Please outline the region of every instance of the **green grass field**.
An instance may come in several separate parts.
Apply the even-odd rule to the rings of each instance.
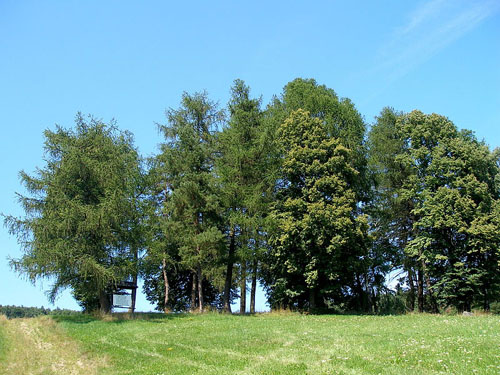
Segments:
[[[201,315],[141,316],[137,319],[96,319],[88,316],[56,317],[58,324],[44,323],[50,331],[58,330],[57,337],[59,355],[68,357],[62,336],[71,344],[72,352],[71,357],[99,365],[84,373],[149,375],[200,374],[449,374],[500,374],[500,316],[442,316],[426,315],[386,316],[321,316],[264,314],[252,316],[233,316],[214,314]],[[9,328],[4,319],[3,323],[9,347]],[[32,372],[38,374],[59,374],[53,369],[46,372]],[[9,350],[6,354],[11,361],[16,361]],[[39,319],[24,320],[18,322],[35,322]]]

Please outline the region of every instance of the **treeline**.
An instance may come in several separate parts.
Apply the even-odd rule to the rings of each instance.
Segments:
[[[65,309],[58,309],[60,308],[53,309],[41,307],[29,307],[9,305],[0,305],[0,315],[5,315],[8,319],[19,318],[30,318],[39,316],[44,315],[70,315],[81,314],[81,312]]]
[[[369,129],[352,102],[313,80],[295,79],[265,106],[241,80],[235,80],[227,108],[222,109],[204,93],[183,94],[179,108],[167,110],[165,122],[157,126],[162,136],[158,155],[147,159],[140,158],[130,133],[117,130],[116,125],[77,115],[75,128],[45,132],[46,165],[32,176],[21,171],[21,179],[29,194],[18,197],[27,215],[21,218],[7,216],[5,221],[11,232],[17,235],[25,254],[10,265],[33,280],[46,276],[55,280],[49,296],[53,299],[61,288],[70,288],[83,309],[109,311],[112,288],[124,280],[143,279],[145,296],[162,311],[204,310],[209,307],[230,313],[232,300],[241,296],[240,312],[246,311],[246,288],[250,288],[250,312],[254,312],[257,284],[264,285],[271,308],[317,311],[382,311],[395,301],[403,300],[405,310],[438,312],[450,306],[464,312],[479,307],[487,311],[500,297],[500,153],[477,139],[471,131],[460,130],[444,116],[416,111],[404,113],[385,107]],[[397,300],[384,284],[387,274],[399,271]]]

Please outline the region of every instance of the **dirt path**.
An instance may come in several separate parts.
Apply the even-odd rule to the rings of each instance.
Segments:
[[[0,320],[0,327],[3,331],[7,349],[6,353],[0,362],[0,375],[85,375],[94,375],[98,373],[98,369],[105,365],[105,359],[93,358],[82,350],[76,342],[66,336],[62,330],[51,318],[47,317],[8,320],[1,315]]]

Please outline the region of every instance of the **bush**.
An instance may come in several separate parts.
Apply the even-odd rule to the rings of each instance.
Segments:
[[[398,294],[387,293],[379,296],[379,299],[377,305],[377,313],[384,315],[391,315],[406,314],[406,303],[404,295]]]
[[[498,301],[490,304],[490,312],[493,314],[500,314],[500,301]]]

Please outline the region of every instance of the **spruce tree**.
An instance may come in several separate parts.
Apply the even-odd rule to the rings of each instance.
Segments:
[[[250,99],[250,88],[240,80],[236,80],[231,90],[232,94],[228,107],[230,116],[228,124],[218,136],[220,157],[217,162],[217,173],[220,180],[221,193],[226,211],[226,230],[228,249],[226,257],[227,261],[224,295],[224,311],[231,312],[230,300],[233,281],[233,268],[236,261],[240,263],[240,312],[245,314],[246,300],[247,268],[251,264],[250,272],[252,283],[250,310],[255,312],[255,292],[257,281],[257,270],[264,237],[263,231],[264,221],[268,208],[268,192],[273,185],[272,171],[267,168],[268,143],[266,141],[266,133],[263,129],[263,116],[260,106],[262,102],[258,99]]]

